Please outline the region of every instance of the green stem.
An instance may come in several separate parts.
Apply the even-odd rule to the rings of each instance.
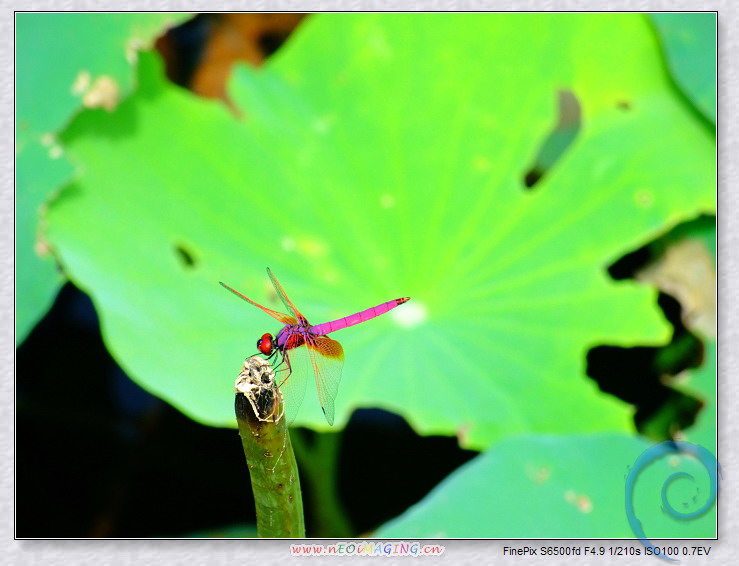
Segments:
[[[256,356],[246,360],[236,385],[235,411],[243,448],[250,474],[256,509],[258,537],[275,538],[305,538],[305,531],[301,491],[297,466],[282,408],[282,398],[274,381],[274,373],[266,360]]]
[[[293,430],[294,447],[300,461],[305,477],[310,487],[311,498],[317,503],[311,506],[311,514],[312,536],[318,537],[343,538],[351,537],[354,533],[351,523],[340,501],[337,479],[338,473],[338,459],[342,437],[341,433],[319,433],[315,435],[312,443],[308,442],[304,431]]]

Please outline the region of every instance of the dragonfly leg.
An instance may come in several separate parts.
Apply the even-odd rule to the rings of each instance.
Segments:
[[[285,361],[284,357],[278,360],[280,361],[274,365],[274,369],[276,370],[282,366]],[[276,352],[269,356],[270,361],[273,358],[277,359],[278,357],[276,353]]]
[[[284,354],[281,359],[274,369],[280,372],[287,372],[284,378],[278,386],[279,387],[283,386],[291,374],[292,372],[289,357]]]

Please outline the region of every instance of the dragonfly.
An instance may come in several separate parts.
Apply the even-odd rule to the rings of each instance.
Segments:
[[[312,373],[315,380],[319,401],[328,424],[333,425],[335,414],[335,400],[338,390],[344,359],[344,351],[340,343],[326,336],[331,333],[375,318],[408,301],[409,297],[397,298],[342,318],[312,326],[290,299],[271,270],[267,267],[267,272],[276,292],[289,314],[273,310],[257,303],[223,282],[218,283],[242,299],[259,308],[273,318],[284,325],[274,337],[271,333],[264,333],[257,341],[257,350],[268,359],[280,358],[278,366],[284,364],[287,375],[279,387],[284,398],[288,424],[293,421],[303,400],[308,376]]]

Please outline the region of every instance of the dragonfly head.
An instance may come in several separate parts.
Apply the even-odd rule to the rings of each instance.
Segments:
[[[263,354],[267,356],[271,355],[273,350],[274,344],[274,340],[273,336],[269,333],[264,333],[261,337],[257,342],[257,349]]]

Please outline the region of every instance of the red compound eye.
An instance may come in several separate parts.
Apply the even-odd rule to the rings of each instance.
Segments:
[[[273,338],[271,334],[265,332],[257,342],[257,347],[260,352],[265,355],[271,355],[273,348]]]

